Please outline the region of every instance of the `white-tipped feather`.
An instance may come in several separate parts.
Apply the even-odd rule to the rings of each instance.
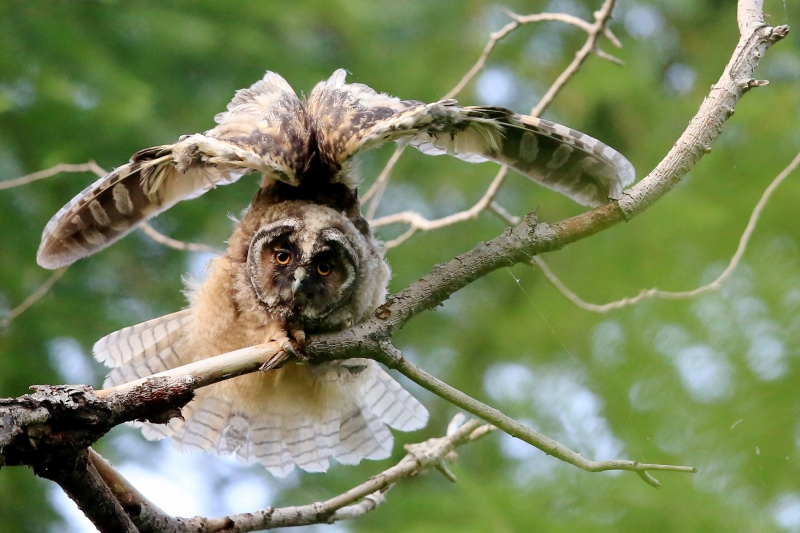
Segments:
[[[318,365],[301,365],[300,369],[307,368],[308,391],[320,396],[336,393],[338,401],[321,403],[314,411],[286,404],[276,389],[275,405],[267,401],[263,405],[233,404],[213,385],[200,390],[196,398],[183,409],[183,419],[173,419],[167,424],[139,423],[146,438],[153,440],[171,437],[175,447],[184,452],[207,450],[215,454],[232,455],[245,463],[258,462],[279,478],[286,476],[297,466],[309,472],[323,472],[328,470],[331,456],[343,464],[355,464],[364,459],[381,459],[390,456],[393,437],[387,426],[406,431],[422,428],[429,418],[426,409],[374,361],[353,359]],[[104,386],[113,386],[177,366],[180,362],[181,339],[192,325],[191,311],[186,310],[121,330],[99,340],[95,346],[95,357],[113,368]]]
[[[186,326],[191,322],[191,311],[187,309],[161,317],[153,319],[137,325],[124,328],[108,335],[97,341],[93,347],[93,353],[96,359],[111,367],[119,367],[135,359],[141,360],[156,354],[174,344],[184,335]]]

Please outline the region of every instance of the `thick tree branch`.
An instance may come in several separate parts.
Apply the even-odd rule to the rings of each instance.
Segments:
[[[81,510],[92,522],[101,533],[139,533],[139,529],[135,525],[100,475],[89,457],[90,450],[83,449],[73,457],[66,457],[34,468],[34,472],[41,477],[56,482],[72,500],[76,502]]]

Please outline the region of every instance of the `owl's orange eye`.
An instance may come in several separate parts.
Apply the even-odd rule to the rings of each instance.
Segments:
[[[285,265],[289,263],[291,259],[291,254],[286,251],[279,251],[274,254],[274,258],[277,263],[281,265]]]
[[[322,262],[318,264],[317,269],[318,274],[322,276],[326,276],[330,274],[332,271],[332,267],[330,263],[326,262]]]

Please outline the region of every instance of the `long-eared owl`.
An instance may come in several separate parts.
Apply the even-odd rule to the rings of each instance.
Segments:
[[[338,70],[301,100],[283,78],[270,71],[250,88],[239,91],[226,110],[215,117],[218,125],[205,133],[183,136],[176,143],[142,150],[125,164],[81,192],[47,223],[37,258],[40,265],[54,269],[96,252],[132,231],[138,224],[177,203],[254,171],[263,175],[260,189],[234,231],[224,255],[211,261],[206,281],[191,291],[188,309],[113,333],[95,343],[95,356],[113,368],[104,385],[112,386],[244,347],[276,339],[291,352],[308,334],[341,330],[364,321],[384,301],[390,274],[382,249],[362,215],[351,175],[354,154],[393,140],[432,155],[448,154],[473,163],[490,160],[506,164],[537,182],[564,194],[582,204],[596,206],[618,196],[634,178],[633,168],[623,156],[597,140],[569,128],[495,107],[459,107],[453,99],[427,104],[380,94],[362,84],[345,84],[345,71]],[[170,437],[181,450],[205,449],[259,462],[275,474],[283,477],[297,465],[308,471],[325,471],[331,456],[346,464],[389,456],[393,439],[387,426],[406,431],[424,427],[428,411],[372,360],[351,359],[319,364],[292,361],[274,370],[242,376],[201,389],[179,418],[165,425],[145,424],[143,431],[148,438]]]

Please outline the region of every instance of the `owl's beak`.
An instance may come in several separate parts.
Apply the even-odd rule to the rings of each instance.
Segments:
[[[302,283],[308,276],[306,269],[303,267],[298,267],[294,273],[294,281],[292,282],[291,289],[294,296],[299,289]]]

